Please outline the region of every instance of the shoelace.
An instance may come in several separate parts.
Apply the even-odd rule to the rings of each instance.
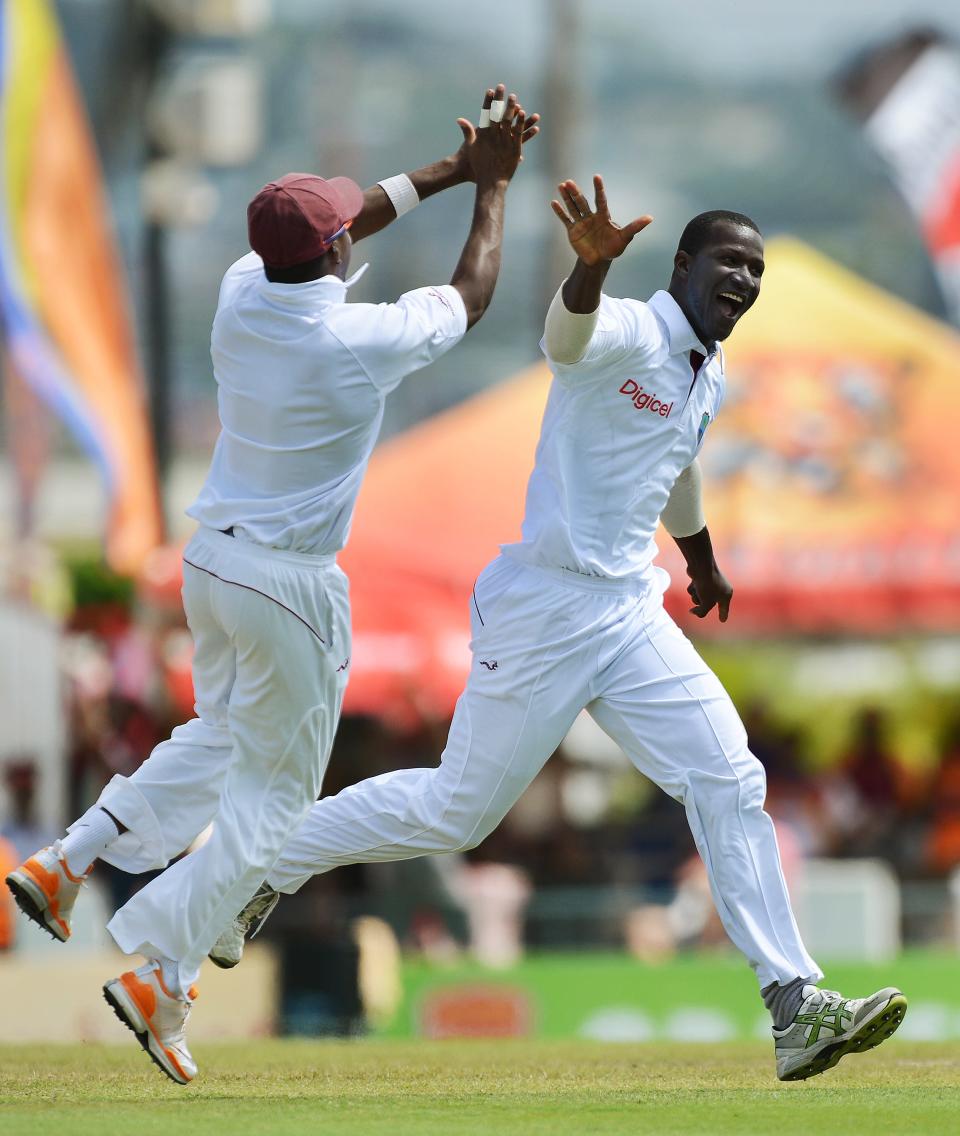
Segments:
[[[271,890],[265,890],[254,896],[242,914],[242,918],[238,920],[244,931],[248,930],[253,922],[272,907],[277,901],[277,893]]]
[[[186,1025],[192,1010],[192,1004],[188,1000],[186,1003],[187,1008],[183,1020],[181,1028],[176,1034],[170,1037],[169,1042],[172,1045],[179,1045],[185,1043],[185,1037]]]
[[[838,1006],[844,1000],[841,992],[822,989],[818,988],[818,992],[824,1002],[832,1006]]]

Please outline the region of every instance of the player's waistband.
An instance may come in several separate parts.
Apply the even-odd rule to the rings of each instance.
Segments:
[[[502,549],[502,555],[511,561],[534,572],[543,574],[565,585],[579,590],[596,594],[621,595],[633,595],[640,596],[652,591],[656,586],[658,569],[652,567],[641,573],[618,578],[592,575],[570,568],[531,562],[516,556],[510,550]]]
[[[245,557],[316,567],[327,567],[336,565],[336,554],[313,554],[290,550],[273,548],[250,541],[232,529],[222,531],[200,526],[197,531],[196,536],[216,547],[227,548]]]

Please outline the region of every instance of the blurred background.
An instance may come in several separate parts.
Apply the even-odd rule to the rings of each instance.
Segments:
[[[729,398],[704,450],[711,534],[736,594],[727,626],[688,620],[681,567],[664,534],[661,557],[675,581],[667,603],[734,696],[769,779],[769,801],[802,926],[832,985],[902,984],[913,1003],[900,1037],[960,1037],[960,530],[960,386],[960,9],[948,0],[814,0],[796,14],[756,0],[649,6],[618,0],[491,0],[483,8],[415,0],[401,8],[378,0],[6,0],[2,3],[0,253],[3,379],[0,562],[0,861],[11,866],[57,836],[115,772],[128,773],[191,711],[190,644],[179,602],[179,553],[218,428],[208,337],[222,272],[246,250],[245,205],[264,182],[290,169],[351,176],[364,185],[452,153],[486,86],[504,80],[544,122],[509,192],[503,271],[492,310],[453,353],[406,380],[392,397],[343,561],[353,583],[354,675],[324,792],[390,768],[435,763],[468,664],[468,599],[475,574],[517,530],[548,382],[537,350],[546,308],[571,261],[548,203],[558,179],[603,173],[615,218],[656,217],[609,277],[610,292],[643,298],[667,283],[678,233],[697,211],[725,207],[752,215],[768,239],[762,299],[729,344]],[[212,1036],[287,1033],[543,1034],[627,1039],[748,1036],[767,1028],[751,975],[719,928],[682,811],[636,773],[585,716],[498,831],[469,855],[347,869],[317,879],[281,906],[237,972],[212,976],[196,1028]],[[64,1037],[64,989],[72,1036],[113,1037],[95,994],[112,964],[103,921],[142,881],[99,866],[69,949],[49,944],[0,897],[0,1034]],[[372,265],[350,299],[379,302],[450,277],[470,221],[471,189],[462,186],[428,202],[353,254]],[[29,974],[58,963],[53,1007],[22,1001]]]

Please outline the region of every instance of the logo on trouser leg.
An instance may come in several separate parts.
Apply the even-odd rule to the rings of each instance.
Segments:
[[[480,665],[486,668],[491,671],[498,670],[498,662],[494,660],[492,661],[480,660]]]
[[[343,662],[337,669],[337,673],[343,672],[349,667],[350,661],[350,657],[347,657]]]

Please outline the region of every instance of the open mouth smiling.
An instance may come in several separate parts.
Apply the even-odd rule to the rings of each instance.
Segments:
[[[746,298],[741,294],[731,291],[723,291],[718,294],[718,305],[722,313],[729,319],[733,319],[739,316],[745,308],[746,304]]]

